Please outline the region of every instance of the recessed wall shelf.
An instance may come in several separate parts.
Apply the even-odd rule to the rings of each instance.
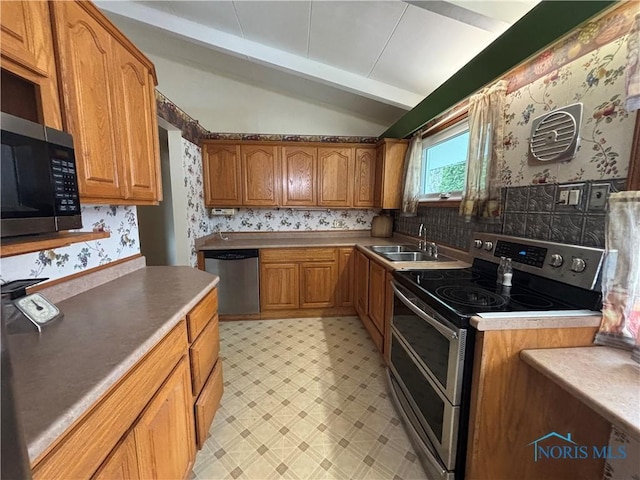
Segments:
[[[15,237],[2,240],[0,244],[0,258],[50,249],[64,247],[76,243],[96,240],[110,237],[110,232],[60,232],[56,233],[31,236]]]

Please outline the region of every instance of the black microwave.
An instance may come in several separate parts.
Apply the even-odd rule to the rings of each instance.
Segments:
[[[1,113],[0,121],[1,134],[0,208],[1,212],[0,237],[7,237],[48,233],[57,231],[81,228],[82,224],[73,142],[71,135],[6,113]]]

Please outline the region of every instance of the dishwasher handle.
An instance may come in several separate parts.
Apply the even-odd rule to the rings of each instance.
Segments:
[[[227,260],[241,260],[255,258],[259,257],[259,249],[229,249],[225,250],[204,250],[204,259]]]

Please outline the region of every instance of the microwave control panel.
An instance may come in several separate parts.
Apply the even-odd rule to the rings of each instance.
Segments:
[[[76,169],[73,154],[70,150],[55,147],[51,149],[51,169],[54,185],[54,194],[57,214],[71,215],[80,213],[80,206],[78,190]]]

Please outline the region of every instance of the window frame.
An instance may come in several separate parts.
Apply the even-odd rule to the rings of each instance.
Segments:
[[[424,156],[424,142],[436,140],[432,143],[437,143],[450,136],[458,135],[463,132],[459,131],[464,121],[468,131],[468,110],[466,109],[441,121],[425,132],[422,137],[423,143],[423,158],[421,174],[421,192],[424,188],[424,184],[426,164]],[[419,203],[424,206],[431,207],[458,207],[462,199],[462,190],[447,198],[441,198],[440,193],[436,194],[427,194],[421,193],[419,199]]]

